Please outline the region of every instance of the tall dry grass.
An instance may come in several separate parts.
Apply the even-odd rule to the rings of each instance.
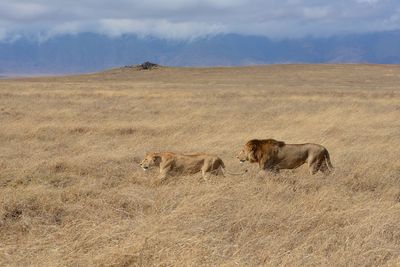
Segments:
[[[287,65],[264,67],[187,69],[181,68],[165,68],[149,71],[113,70],[98,74],[69,77],[8,80],[0,81],[0,265],[29,265],[182,266],[234,266],[279,266],[394,266],[400,264],[400,162],[399,157],[400,135],[400,67],[363,65]],[[321,175],[309,176],[306,166],[276,175],[259,175],[256,165],[240,166],[233,156],[249,138],[275,138],[290,143],[311,142],[323,144],[330,152],[335,171],[327,177]],[[170,150],[180,152],[208,152],[220,155],[230,170],[238,171],[248,167],[249,173],[241,177],[215,177],[208,183],[204,183],[200,175],[173,177],[161,185],[155,185],[156,170],[145,173],[133,162],[135,158],[154,150]]]

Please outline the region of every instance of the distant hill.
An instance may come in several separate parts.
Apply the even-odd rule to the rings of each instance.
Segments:
[[[118,66],[137,64],[147,60],[164,65],[177,66],[226,66],[283,63],[375,63],[396,64],[400,63],[400,31],[339,36],[324,38],[311,38],[274,40],[263,37],[232,34],[221,35],[188,41],[172,41],[154,38],[140,38],[134,35],[126,35],[116,38],[90,33],[58,36],[43,42],[39,42],[25,38],[21,38],[13,42],[0,42],[0,75],[14,74],[53,73],[76,73],[97,71]]]

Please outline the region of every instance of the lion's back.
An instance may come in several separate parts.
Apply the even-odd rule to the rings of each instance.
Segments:
[[[305,144],[310,154],[311,153],[316,154],[320,154],[327,150],[325,147],[319,144],[312,143],[309,143]]]

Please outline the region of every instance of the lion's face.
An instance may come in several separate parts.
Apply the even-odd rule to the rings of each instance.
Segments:
[[[236,156],[236,158],[241,162],[239,163],[244,163],[244,162],[249,160],[248,155],[248,153],[246,153],[245,149],[242,149]]]
[[[252,163],[257,162],[258,162],[258,159],[255,154],[256,150],[257,149],[253,146],[250,146],[246,144],[242,150],[238,153],[236,157],[240,162],[241,163],[245,163],[243,162],[248,161]]]
[[[159,157],[153,154],[147,154],[144,159],[143,159],[139,165],[146,171],[147,170],[151,167],[156,165],[157,161]]]

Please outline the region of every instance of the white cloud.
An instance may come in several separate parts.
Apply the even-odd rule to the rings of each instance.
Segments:
[[[400,29],[398,10],[400,9],[400,0],[333,0],[329,1],[305,0],[150,0],[78,0],[0,0],[0,39],[24,35],[34,35],[46,38],[59,34],[86,32],[96,32],[116,36],[126,33],[133,33],[144,36],[154,36],[163,38],[182,39],[190,39],[220,33],[234,33],[293,38],[308,35],[332,35],[345,32],[362,32]]]
[[[5,39],[7,35],[7,31],[4,29],[0,28],[0,40],[1,40]]]
[[[111,36],[118,36],[125,33],[134,33],[143,36],[156,36],[168,39],[191,39],[207,35],[211,35],[224,32],[224,27],[220,25],[214,25],[205,23],[193,22],[171,22],[167,20],[141,20],[119,19],[105,19],[100,21],[100,27],[98,31]]]
[[[356,0],[356,2],[363,4],[375,4],[379,2],[381,0]]]
[[[316,20],[319,19],[323,19],[329,16],[330,12],[330,11],[329,7],[308,7],[303,9],[303,13],[305,18],[308,19],[312,19]]]
[[[35,19],[39,20],[45,16],[50,13],[50,7],[36,3],[28,3],[20,2],[22,3],[14,2],[0,2],[0,15],[2,19],[7,19],[13,21],[20,21],[35,20]]]

